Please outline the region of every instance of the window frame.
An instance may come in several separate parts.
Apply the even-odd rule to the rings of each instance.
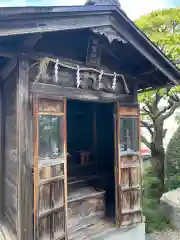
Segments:
[[[119,125],[120,123],[118,135],[120,144],[120,154],[124,152],[139,152],[139,146],[140,148],[139,141],[140,137],[139,136],[139,121],[138,117],[134,116],[130,116],[126,115],[128,116],[119,116],[120,120],[119,118]],[[129,149],[131,150],[125,149],[127,150],[121,149],[121,132],[122,132],[121,128],[121,124],[122,120],[128,120],[126,119],[131,120],[129,119],[136,120],[136,126],[132,126],[135,125],[135,121],[133,124],[133,121],[131,126],[132,130],[132,135],[129,137],[134,141],[130,144],[133,146],[135,146],[134,148],[136,149]],[[134,131],[136,131],[136,134],[134,134]],[[123,132],[124,134],[124,130],[123,128]],[[137,136],[137,140],[136,138]]]

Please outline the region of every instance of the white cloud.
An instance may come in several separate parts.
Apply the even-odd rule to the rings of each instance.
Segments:
[[[85,2],[85,0],[75,0],[77,1],[69,0],[25,0],[28,5],[34,5],[38,6],[36,5],[43,6],[43,5],[46,6],[50,5],[53,6],[62,6],[77,5],[83,5]]]
[[[85,3],[85,0],[79,0],[75,1],[71,0],[0,0],[0,7],[9,7],[32,6],[60,6],[77,5],[81,5]]]
[[[0,7],[10,7],[21,6],[25,6],[25,4],[26,4],[24,0],[20,0],[16,1],[17,0],[3,1],[1,0],[0,3]]]
[[[152,0],[148,1],[142,0],[120,0],[122,7],[126,12],[129,17],[134,20],[135,19],[136,19],[142,15],[147,14],[154,10],[165,8],[169,6],[169,1],[167,0]]]

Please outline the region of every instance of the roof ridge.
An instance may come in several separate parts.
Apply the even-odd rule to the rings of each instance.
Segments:
[[[86,5],[114,5],[118,7],[119,8],[121,8],[121,5],[119,0],[87,0],[85,4]]]

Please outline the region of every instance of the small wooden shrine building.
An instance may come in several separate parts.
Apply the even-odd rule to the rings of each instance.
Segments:
[[[23,240],[100,239],[106,239],[107,233],[115,231],[121,233],[121,229],[143,222],[141,199],[141,158],[139,150],[139,111],[137,99],[137,92],[179,83],[180,73],[177,69],[129,19],[116,1],[95,1],[89,1],[84,6],[64,7],[48,7],[0,8],[0,133],[1,137],[0,152],[0,206],[1,228],[7,240]]]

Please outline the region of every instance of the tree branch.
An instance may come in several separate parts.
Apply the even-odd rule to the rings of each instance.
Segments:
[[[148,108],[150,113],[153,113],[153,110],[151,105],[147,102],[146,103],[146,104]]]
[[[158,104],[162,98],[162,95],[161,97],[159,93],[160,89],[158,89],[156,94],[154,103],[157,108],[157,106]]]
[[[145,113],[149,115],[150,113],[145,107],[144,105],[143,108],[142,108],[144,112],[147,112]]]
[[[170,98],[175,102],[179,102],[180,100],[178,96],[177,95],[176,93],[175,95],[171,95]]]
[[[142,107],[143,110],[150,118],[153,119],[153,116],[152,113],[150,112],[150,109],[148,108],[148,106],[145,107],[145,106]],[[147,108],[146,107],[147,107]],[[148,108],[148,109],[147,108]]]
[[[167,110],[170,110],[173,104],[174,103],[170,103],[170,101],[167,107],[166,105],[163,109],[163,110],[160,111],[156,114],[155,119],[157,119],[160,115],[164,114]]]
[[[163,138],[164,138],[167,132],[167,129],[164,129],[163,132]]]
[[[161,120],[163,121],[171,116],[178,107],[180,107],[180,102],[175,102],[172,106],[170,110],[168,111],[170,112],[168,112],[162,116]]]
[[[177,94],[174,94],[170,95],[169,93],[171,89],[170,88],[168,92],[167,93],[167,94],[169,97],[169,103],[170,101],[173,102],[171,101],[178,102],[180,101],[180,100]]]
[[[145,144],[150,150],[151,147],[151,143],[143,136],[141,136],[141,142]]]
[[[153,135],[153,129],[152,131],[153,124],[149,124],[146,122],[142,120],[141,119],[141,124],[145,127],[146,127],[150,134]]]

